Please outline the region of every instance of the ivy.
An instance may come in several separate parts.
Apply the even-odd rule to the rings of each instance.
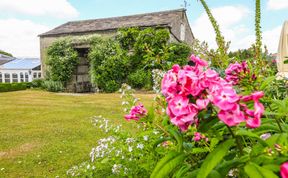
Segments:
[[[188,60],[187,57],[191,52],[191,47],[184,43],[169,43],[170,35],[169,31],[167,29],[159,28],[147,28],[143,29],[135,28],[126,28],[124,29],[120,29],[115,37],[102,37],[98,35],[68,38],[58,40],[49,47],[47,53],[48,79],[54,81],[61,81],[65,85],[69,81],[78,62],[78,58],[77,51],[74,51],[73,44],[90,44],[90,49],[88,55],[90,66],[89,73],[92,84],[102,91],[109,92],[113,92],[119,89],[122,83],[128,82],[131,85],[139,89],[143,88],[148,89],[152,89],[152,78],[151,71],[154,69],[168,70],[174,64],[186,65]]]
[[[113,92],[119,89],[122,83],[124,83],[128,74],[129,70],[129,62],[127,56],[126,51],[121,48],[119,43],[113,39],[97,38],[93,38],[91,46],[88,56],[90,63],[90,72],[91,82],[95,85],[101,90],[107,92]]]
[[[66,39],[62,39],[55,42],[48,48],[47,53],[47,62],[46,60],[47,68],[47,76],[48,80],[57,81],[61,81],[65,86],[67,83],[71,78],[74,70],[78,63],[78,55],[77,51],[75,51],[71,42],[71,39],[65,38]]]

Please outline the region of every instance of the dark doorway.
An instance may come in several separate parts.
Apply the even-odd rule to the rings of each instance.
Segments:
[[[89,48],[75,48],[75,49],[78,53],[79,60],[76,68],[72,77],[72,79],[70,83],[68,84],[67,89],[72,92],[79,93],[92,92],[93,90],[92,85],[90,81],[89,72],[89,63],[87,55],[88,57]]]

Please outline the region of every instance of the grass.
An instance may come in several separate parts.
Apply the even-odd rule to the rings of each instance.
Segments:
[[[57,176],[64,177],[67,171],[71,166],[76,165],[88,159],[91,148],[96,145],[97,139],[102,138],[105,134],[91,125],[91,116],[101,115],[110,119],[114,124],[124,123],[123,114],[121,111],[121,102],[119,94],[97,94],[71,95],[52,93],[41,91],[28,90],[14,92],[0,93],[0,177],[53,177]],[[143,94],[138,94],[144,104],[148,105],[152,102],[153,95]],[[133,123],[127,123],[125,126],[133,130]]]

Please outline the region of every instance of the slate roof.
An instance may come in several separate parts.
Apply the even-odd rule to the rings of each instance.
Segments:
[[[22,59],[14,59],[14,60],[4,64],[0,66],[0,69],[32,69],[41,65],[40,60],[41,59],[35,58],[24,58]]]
[[[66,34],[79,33],[83,33],[99,31],[110,30],[114,30],[119,28],[128,27],[139,27],[162,26],[171,26],[171,24],[177,20],[177,13],[187,11],[184,9],[177,9],[173,10],[158,12],[126,16],[107,18],[87,20],[78,21],[74,21],[68,22],[53,29],[45,33],[38,35],[41,36],[54,36]]]
[[[4,64],[15,59],[16,58],[12,57],[2,54],[0,54],[0,65]]]

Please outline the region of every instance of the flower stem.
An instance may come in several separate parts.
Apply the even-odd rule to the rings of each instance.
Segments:
[[[274,115],[270,116],[274,119],[275,119],[276,122],[278,126],[280,131],[281,131],[282,134],[283,132],[283,130],[279,121]],[[272,109],[270,105],[268,105],[268,107],[272,113]]]
[[[243,154],[243,149],[239,139],[240,138],[236,136],[231,128],[227,125],[226,125],[233,138],[235,138],[238,149],[239,149],[241,157]]]

